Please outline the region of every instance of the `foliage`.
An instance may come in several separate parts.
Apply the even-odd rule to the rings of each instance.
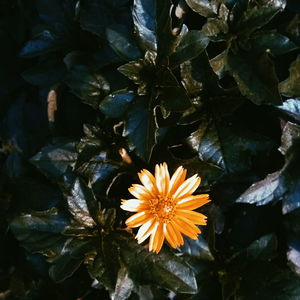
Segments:
[[[299,2],[290,0],[146,0],[18,0],[3,0],[0,5],[1,68],[0,73],[0,234],[1,240],[0,299],[169,299],[299,299],[300,273],[300,170],[300,41]],[[150,254],[144,245],[138,245],[134,239],[135,230],[127,230],[124,222],[129,215],[120,209],[120,199],[129,199],[128,186],[138,181],[137,172],[144,167],[152,171],[155,164],[166,161],[173,172],[180,164],[203,178],[198,193],[209,193],[212,200],[204,209],[208,219],[208,226],[201,228],[203,233],[196,242],[187,238],[183,247],[173,250],[166,243],[159,254]]]

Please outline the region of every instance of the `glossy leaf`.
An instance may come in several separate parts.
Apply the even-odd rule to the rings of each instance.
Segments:
[[[209,39],[200,31],[192,30],[185,34],[181,40],[181,41],[176,50],[170,57],[170,63],[172,67],[175,67],[188,60],[190,60],[194,58],[203,52],[207,46],[209,42]]]
[[[42,172],[47,176],[56,180],[62,178],[62,176],[66,171],[68,167],[74,166],[77,155],[75,151],[75,143],[71,141],[72,142],[68,142],[63,143],[59,143],[47,146],[43,148],[41,152],[37,153],[34,157],[31,158],[30,162],[33,164]]]
[[[233,53],[229,53],[227,57],[227,65],[231,72],[238,86],[241,93],[257,105],[267,104],[280,105],[282,101],[278,89],[278,80],[275,72],[274,65],[266,53],[254,58],[245,53],[240,52],[235,55]]]
[[[154,137],[155,126],[153,118],[150,110],[147,105],[146,98],[139,97],[132,104],[128,112],[126,121],[123,133],[123,137],[124,136],[128,138],[129,145],[130,151],[135,150],[136,154],[146,161],[149,161],[155,142],[155,135]]]
[[[124,92],[120,91],[109,95],[101,102],[99,107],[101,112],[105,114],[107,116],[113,118],[118,118],[124,115],[124,114],[127,110],[128,109],[130,104],[133,100],[135,96],[133,93],[124,91]]]
[[[217,14],[218,4],[219,4],[218,1],[214,0],[213,1],[203,0],[186,0],[187,4],[189,5],[191,9],[203,16],[207,17],[211,17]]]

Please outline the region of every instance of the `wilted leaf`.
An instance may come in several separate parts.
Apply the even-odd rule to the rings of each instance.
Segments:
[[[283,129],[282,135],[281,138],[281,145],[279,149],[278,150],[284,155],[287,153],[288,149],[292,146],[293,142],[294,139],[299,138],[300,138],[300,126],[290,122],[287,122]]]

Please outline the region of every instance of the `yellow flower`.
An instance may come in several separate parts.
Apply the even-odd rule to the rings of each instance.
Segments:
[[[196,174],[185,180],[186,176],[186,170],[181,166],[177,169],[171,178],[169,174],[167,164],[163,163],[155,166],[155,178],[148,170],[144,169],[138,174],[140,180],[143,185],[137,184],[133,184],[128,190],[136,199],[122,200],[121,208],[127,211],[137,212],[126,220],[126,225],[133,228],[141,226],[136,236],[138,243],[143,243],[150,235],[149,250],[158,253],[161,249],[165,238],[173,248],[183,245],[184,241],[182,235],[183,234],[193,239],[197,239],[198,234],[202,231],[194,224],[201,225],[206,225],[206,216],[193,210],[202,206],[210,201],[209,194],[191,195],[197,189],[200,184],[201,179]]]

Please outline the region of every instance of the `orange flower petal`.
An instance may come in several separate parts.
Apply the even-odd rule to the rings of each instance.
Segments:
[[[144,202],[136,199],[131,199],[122,202],[121,208],[127,211],[134,212],[136,212],[142,209],[146,210],[146,206]]]
[[[133,184],[128,190],[132,195],[138,199],[149,199],[153,198],[154,195],[143,186],[138,184]]]
[[[184,181],[186,176],[186,169],[182,169],[184,168],[181,166],[177,168],[175,172],[171,178],[169,186],[169,195],[172,195]]]
[[[148,170],[144,169],[139,173],[138,174],[139,178],[141,182],[147,190],[153,193],[153,192],[157,193],[156,181],[155,178]]]
[[[173,196],[175,198],[180,198],[187,194],[191,194],[197,189],[200,184],[201,180],[196,173],[195,175],[191,177],[184,181],[185,182],[181,184],[176,191]]]
[[[155,223],[154,219],[150,219],[150,220],[143,224],[138,231],[138,232],[135,238],[137,239],[139,244],[146,240],[150,235],[152,232],[154,228]]]
[[[126,225],[130,227],[138,227],[145,223],[145,222],[149,220],[149,216],[146,212],[142,211],[144,212],[139,212],[133,215],[126,220]]]
[[[206,219],[208,218],[204,215],[200,213],[194,211],[188,210],[177,210],[176,214],[179,216],[183,216],[184,217],[190,221],[195,224],[202,225],[206,225],[207,223]]]
[[[175,216],[173,226],[174,224],[175,229],[176,229],[187,236],[193,239],[197,239],[197,235],[200,233],[200,229],[193,224],[187,219],[185,218],[186,217],[178,216],[179,215]]]
[[[183,209],[187,209],[192,210],[196,209],[211,201],[208,194],[203,194],[199,195],[194,195],[184,198],[180,199],[177,203],[177,208]]]

